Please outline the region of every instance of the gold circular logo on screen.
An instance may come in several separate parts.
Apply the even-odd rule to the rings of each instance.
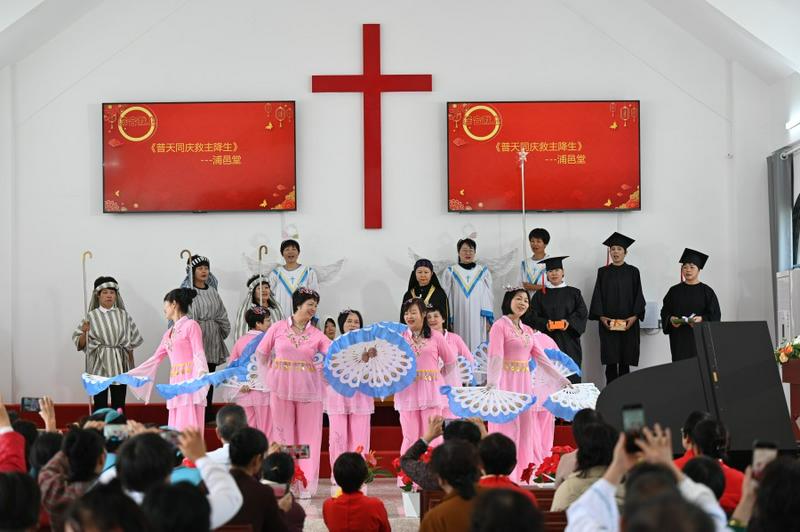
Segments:
[[[118,121],[118,129],[121,135],[126,139],[132,142],[140,142],[146,140],[152,136],[155,131],[157,123],[155,115],[147,108],[140,106],[130,106],[120,113]],[[132,113],[133,115],[127,116]]]
[[[500,116],[496,110],[489,106],[483,105],[476,105],[468,109],[464,114],[462,127],[466,135],[472,139],[480,142],[489,140],[496,136],[500,129],[502,122]],[[484,132],[488,130],[488,134]]]

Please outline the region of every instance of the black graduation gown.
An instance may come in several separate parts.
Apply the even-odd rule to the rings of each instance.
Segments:
[[[569,286],[558,288],[547,288],[545,292],[537,291],[532,298],[530,307],[523,319],[524,323],[550,336],[564,353],[568,354],[580,368],[582,360],[582,353],[580,337],[584,332],[588,313],[586,306],[579,289]],[[565,330],[547,331],[547,322],[565,319],[569,322],[569,327]],[[572,379],[576,382],[580,382],[580,378]]]
[[[645,301],[642,290],[639,270],[635,267],[627,264],[616,266],[612,264],[598,269],[596,282],[589,310],[589,320],[599,320],[603,316],[612,319],[625,319],[631,316],[637,316],[641,321],[645,317]],[[640,352],[639,322],[637,320],[628,331],[610,331],[602,323],[598,323],[601,348],[601,361],[603,365],[613,364],[638,365]]]
[[[671,316],[681,317],[693,314],[702,317],[704,321],[721,321],[721,312],[718,300],[712,288],[702,282],[692,286],[682,282],[670,288],[664,298],[661,313],[662,327],[665,334],[669,335],[672,360],[676,361],[696,357],[696,350],[693,332],[693,327],[686,324],[674,328],[669,320]]]
[[[404,302],[413,297],[420,297],[440,312],[444,321],[444,326],[447,327],[449,322],[449,303],[444,289],[440,286],[436,286],[432,283],[421,289],[417,286],[406,291],[401,302],[401,309]],[[402,311],[401,311],[399,323],[405,323]]]

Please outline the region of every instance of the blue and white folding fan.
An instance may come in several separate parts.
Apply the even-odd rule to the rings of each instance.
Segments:
[[[474,384],[473,364],[463,356],[459,355],[457,358],[456,370],[458,374],[459,381],[464,386],[469,386]]]
[[[481,385],[486,382],[488,370],[488,342],[483,342],[477,347],[473,353],[474,360],[473,369],[473,384],[477,385]]]
[[[403,390],[415,381],[416,375],[416,357],[411,347],[399,331],[398,323],[390,322],[382,322],[346,333],[334,340],[329,348],[323,364],[323,375],[334,390],[347,397],[351,397],[358,391],[372,397],[383,398]]]
[[[600,390],[592,383],[580,383],[562,389],[550,395],[544,402],[542,406],[549,411],[555,416],[568,421],[572,421],[576,413],[581,410],[587,408],[595,409]]]
[[[265,333],[261,332],[260,334],[254,336],[252,340],[247,344],[238,358],[229,364],[226,369],[235,368],[245,368],[245,373],[244,378],[240,378],[240,374],[234,374],[221,385],[224,387],[233,388],[238,391],[243,386],[248,386],[251,390],[262,391],[266,391],[264,385],[258,375],[258,366],[255,351]]]
[[[112,385],[125,385],[137,388],[142,386],[149,382],[151,378],[134,376],[125,373],[112,377],[105,377],[86,373],[82,373],[82,384],[88,395],[93,396],[105,390]]]
[[[464,418],[475,417],[494,423],[506,423],[513,420],[533,405],[537,399],[531,395],[502,390],[495,387],[459,387],[443,386],[440,390],[442,394],[447,396],[450,409],[453,414]]]

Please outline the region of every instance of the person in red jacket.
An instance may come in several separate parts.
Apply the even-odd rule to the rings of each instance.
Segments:
[[[728,466],[723,461],[727,454],[729,439],[728,433],[722,423],[711,417],[698,422],[694,427],[691,433],[691,446],[694,456],[707,456],[718,461],[725,478],[725,486],[722,496],[719,500],[720,505],[727,514],[731,514],[736,508],[742,496],[742,484],[745,476],[742,472]]]
[[[390,532],[391,530],[386,509],[382,501],[378,498],[365,496],[360,490],[368,474],[367,464],[360,454],[352,452],[348,452],[340,455],[335,462],[333,472],[336,482],[343,491],[339,497],[327,499],[323,505],[323,515],[324,521],[330,532]]]
[[[13,430],[9,416],[1,397],[0,398],[0,473],[7,473],[16,472],[25,473],[27,470],[25,454],[25,441],[22,435]]]
[[[711,418],[711,416],[708,412],[702,411],[692,411],[686,419],[681,429],[682,442],[685,452],[682,456],[674,460],[674,463],[681,471],[687,462],[695,457],[694,450],[693,452],[691,435],[694,428],[700,421]]]
[[[516,466],[517,460],[516,446],[513,440],[500,433],[493,433],[482,439],[478,447],[484,474],[479,481],[480,486],[488,488],[504,488],[519,492],[527,497],[534,506],[538,506],[535,495],[530,491],[519,486],[508,477]]]

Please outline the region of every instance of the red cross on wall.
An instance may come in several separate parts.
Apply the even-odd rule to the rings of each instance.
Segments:
[[[363,73],[354,75],[312,75],[312,92],[363,92],[364,143],[364,222],[367,229],[382,228],[381,169],[381,93],[386,92],[419,91],[432,91],[432,75],[413,75],[381,74],[380,57],[380,24],[363,24]]]

